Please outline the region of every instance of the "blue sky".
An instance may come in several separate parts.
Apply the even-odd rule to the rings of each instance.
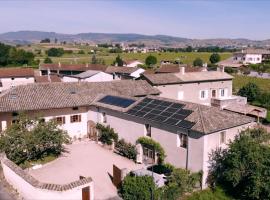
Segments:
[[[97,32],[114,33],[138,33],[151,35],[162,34],[182,37],[203,39],[206,38],[231,38],[270,39],[270,1],[248,0],[243,1],[239,0],[206,0],[202,1],[188,0],[144,0],[128,0],[124,1],[120,0],[83,0],[0,0],[0,33],[11,31],[26,30],[30,30],[51,31],[63,33]]]

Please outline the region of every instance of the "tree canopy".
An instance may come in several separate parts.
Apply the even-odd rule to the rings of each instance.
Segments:
[[[22,65],[26,64],[28,65],[35,64],[34,58],[35,58],[34,54],[31,52],[26,51],[22,49],[18,49],[14,47],[0,43],[0,66],[15,65]]]
[[[124,64],[124,62],[120,56],[121,55],[118,55],[115,60],[113,64],[119,66],[123,66]]]
[[[67,133],[59,128],[57,124],[53,121],[45,122],[40,119],[31,119],[24,114],[20,114],[15,122],[4,131],[0,137],[0,151],[5,152],[8,158],[17,164],[22,164],[26,161],[36,160],[45,157],[49,155],[60,155],[64,150],[63,144],[68,143],[70,139]]]
[[[250,103],[251,102],[255,100],[259,97],[260,93],[260,88],[254,83],[251,82],[247,84],[241,88],[240,89],[238,92],[238,95],[245,97],[247,97],[247,99]]]
[[[241,132],[240,135],[236,136],[234,141],[229,144],[228,149],[223,150],[219,149],[213,152],[211,156],[210,167],[210,171],[208,181],[212,186],[219,186],[232,196],[238,199],[255,200],[263,200],[270,199],[270,155],[269,138],[270,134],[261,128],[256,129],[249,129]]]
[[[203,65],[203,60],[200,58],[196,58],[193,62],[193,66],[197,66],[202,67]]]
[[[56,57],[61,57],[65,52],[63,48],[50,48],[47,52],[48,57],[49,56]]]
[[[213,64],[214,64],[220,61],[221,59],[220,55],[218,53],[214,53],[210,56],[209,61]]]
[[[49,64],[47,63],[52,63],[54,62],[50,59],[52,58],[47,57],[43,60],[45,61],[43,62]]]
[[[157,62],[157,58],[155,56],[151,55],[147,56],[145,60],[145,64],[149,67],[155,65]]]

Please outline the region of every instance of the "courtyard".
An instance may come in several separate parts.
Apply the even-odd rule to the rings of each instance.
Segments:
[[[120,168],[126,168],[129,170],[134,170],[138,169],[143,168],[143,164],[137,164],[132,161],[128,159],[118,155],[109,150],[102,147],[94,142],[90,141],[80,141],[66,146],[67,152],[57,159],[51,162],[46,164],[42,167],[38,169],[31,169],[29,172],[32,176],[39,180],[43,182],[59,184],[63,184],[71,182],[79,179],[79,176],[92,177],[94,184],[95,199],[99,200],[112,199],[118,199],[117,190],[114,186],[112,182],[111,177],[113,173],[113,164]]]

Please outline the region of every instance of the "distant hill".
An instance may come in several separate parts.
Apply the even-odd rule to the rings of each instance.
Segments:
[[[246,39],[228,39],[224,38],[214,39],[192,39],[162,35],[152,35],[132,34],[134,33],[128,34],[104,33],[90,33],[68,34],[64,34],[52,32],[32,31],[18,31],[16,32],[9,32],[0,34],[0,41],[4,42],[13,43],[22,43],[22,44],[34,42],[38,42],[45,38],[49,38],[53,41],[56,37],[60,41],[65,41],[69,42],[73,41],[82,42],[105,43],[117,42],[136,43],[145,43],[146,45],[157,46],[180,47],[189,45],[194,46],[228,46],[241,47],[250,45],[251,46],[259,46],[270,47],[270,39],[268,40],[258,41]]]

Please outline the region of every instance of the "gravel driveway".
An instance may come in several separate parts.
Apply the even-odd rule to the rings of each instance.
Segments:
[[[117,198],[117,190],[113,185],[109,174],[113,175],[112,174],[114,164],[120,168],[126,168],[130,170],[139,169],[143,167],[143,165],[136,164],[132,161],[127,159],[112,152],[91,141],[81,141],[67,146],[68,153],[66,153],[59,158],[45,165],[41,169],[30,170],[30,174],[39,180],[43,182],[59,184],[63,184],[74,181],[79,179],[79,176],[92,177],[94,184],[95,199],[99,200],[103,200],[113,198]]]

